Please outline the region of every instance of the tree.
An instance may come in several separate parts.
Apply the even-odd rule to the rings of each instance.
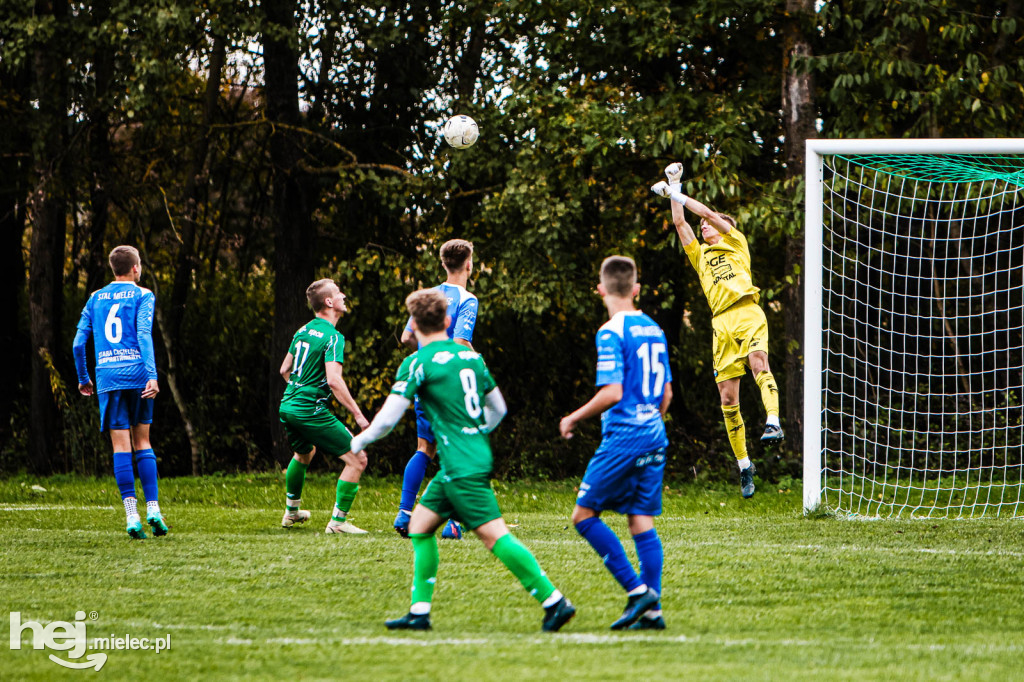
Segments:
[[[814,26],[814,0],[786,0],[785,17],[783,22],[782,109],[784,136],[785,178],[788,191],[795,193],[800,191],[805,169],[804,156],[806,141],[815,135],[815,116],[814,85],[810,69],[806,62],[812,56],[811,37]],[[791,442],[802,444],[803,399],[803,278],[801,270],[803,263],[803,232],[797,224],[785,237],[785,270],[792,279],[785,291],[784,299],[786,343],[782,346],[784,362],[786,423]],[[801,218],[797,213],[792,216],[795,223]]]
[[[0,357],[19,359],[28,357],[29,344],[26,332],[25,288],[26,282],[22,243],[26,227],[26,204],[30,175],[31,142],[26,126],[30,113],[28,92],[32,76],[27,59],[16,60],[13,55],[6,55],[7,59],[0,59],[0,178],[4,178],[0,190],[0,295],[8,304],[8,322],[0,327]],[[23,362],[11,362],[8,366],[8,389],[0,395],[0,443],[9,443],[12,437],[11,420],[18,393],[13,387],[23,385],[29,379],[28,365]]]
[[[33,184],[29,207],[29,219],[32,232],[29,295],[31,363],[30,460],[35,471],[47,474],[55,468],[55,459],[60,453],[58,414],[51,389],[51,374],[57,372],[63,346],[60,326],[63,312],[63,286],[66,204],[64,195],[67,105],[67,76],[65,68],[66,36],[63,29],[68,9],[65,0],[36,0],[36,16],[46,17],[45,30],[36,45],[33,57],[33,88],[38,107],[33,123]]]
[[[313,278],[315,261],[315,228],[312,219],[316,196],[314,185],[301,165],[304,155],[298,92],[299,58],[296,14],[299,8],[293,0],[265,0],[263,7],[265,16],[264,39],[266,117],[273,130],[270,142],[272,217],[274,240],[274,324],[269,347],[267,372],[270,379],[268,418],[272,426],[275,457],[282,464],[287,463],[291,453],[277,418],[277,412],[284,387],[277,375],[281,360],[296,329],[308,320],[304,291]]]

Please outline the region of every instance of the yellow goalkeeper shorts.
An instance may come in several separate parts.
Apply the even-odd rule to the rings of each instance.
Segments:
[[[749,364],[748,359],[749,354],[756,351],[768,352],[768,331],[766,317],[759,305],[748,299],[726,309],[712,319],[713,339],[714,374],[716,382],[722,382],[726,380],[743,376]]]

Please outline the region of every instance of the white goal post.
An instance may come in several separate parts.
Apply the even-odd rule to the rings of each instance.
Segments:
[[[1024,144],[1024,139],[884,139],[808,140],[805,184],[803,502],[805,514],[820,507],[847,516],[975,517],[1024,515]]]

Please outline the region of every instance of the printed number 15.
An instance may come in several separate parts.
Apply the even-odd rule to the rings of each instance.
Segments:
[[[666,369],[660,357],[666,353],[666,344],[658,343],[652,344],[644,343],[637,350],[637,356],[641,359],[643,368],[643,381],[642,390],[645,398],[661,396],[664,386]],[[650,382],[652,371],[655,376],[655,382],[653,394],[651,390]]]

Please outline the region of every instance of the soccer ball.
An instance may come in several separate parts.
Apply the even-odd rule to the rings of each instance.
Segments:
[[[477,124],[471,117],[464,115],[457,115],[450,118],[445,124],[443,130],[444,137],[447,143],[453,147],[459,149],[467,148],[473,145],[477,140],[479,136],[479,130]]]

